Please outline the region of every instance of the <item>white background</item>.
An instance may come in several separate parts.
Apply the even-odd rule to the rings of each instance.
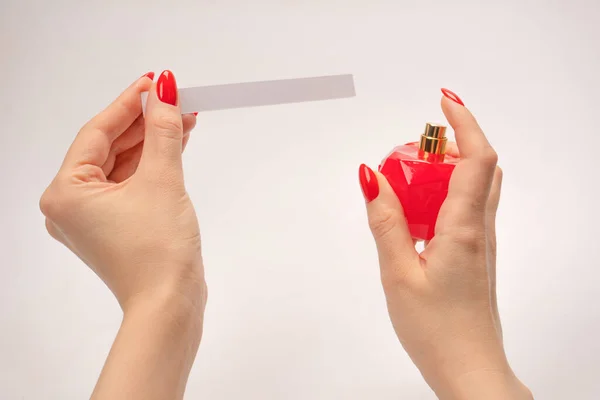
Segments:
[[[597,399],[599,394],[600,316],[597,299],[600,262],[598,200],[600,53],[599,1],[316,1],[48,1],[4,0],[0,2],[0,152],[1,158],[0,399],[80,399],[89,397],[120,322],[120,309],[105,286],[77,259],[46,234],[37,203],[79,127],[143,73],[171,68],[182,86],[346,73],[355,73],[357,97],[349,100],[203,113],[185,154],[186,182],[199,214],[210,295],[202,344],[189,383],[186,399],[433,399],[433,395],[399,345],[389,322],[379,281],[376,254],[367,224],[357,177],[358,164],[365,161],[374,167],[393,146],[416,139],[427,120],[442,121],[440,86],[456,91],[478,118],[499,154],[506,177],[498,223],[499,238],[498,291],[507,351],[515,371],[539,399]]]

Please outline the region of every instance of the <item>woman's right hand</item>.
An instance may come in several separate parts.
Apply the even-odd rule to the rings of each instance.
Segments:
[[[460,103],[444,97],[442,101],[442,108],[450,125],[454,128],[461,159],[453,172],[447,198],[439,213],[434,237],[420,254],[416,251],[399,201],[385,177],[363,165],[360,170],[370,226],[377,245],[382,279],[390,317],[399,340],[430,386],[441,399],[532,399],[529,390],[516,378],[506,358],[496,300],[495,277],[496,240],[495,235],[495,218],[500,196],[502,174],[497,165],[497,156],[471,113]]]

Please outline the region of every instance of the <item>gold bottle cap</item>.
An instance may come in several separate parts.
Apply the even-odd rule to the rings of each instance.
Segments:
[[[437,124],[427,123],[424,132],[421,136],[419,146],[419,150],[427,154],[441,155],[445,154],[447,139],[445,136],[446,128],[445,126]]]

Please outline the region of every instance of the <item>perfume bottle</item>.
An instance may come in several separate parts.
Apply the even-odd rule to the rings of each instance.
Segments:
[[[379,167],[379,171],[385,176],[402,204],[412,238],[420,240],[429,240],[433,238],[438,214],[441,206],[447,196],[449,181],[454,168],[460,159],[446,154],[446,146],[447,140],[445,126],[427,123],[419,142],[413,142],[394,148],[390,154],[383,160]]]

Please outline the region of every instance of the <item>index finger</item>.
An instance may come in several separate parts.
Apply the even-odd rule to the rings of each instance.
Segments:
[[[89,121],[79,132],[68,151],[62,166],[72,168],[87,164],[101,166],[106,162],[113,141],[123,133],[142,113],[141,93],[149,90],[152,83],[153,73],[148,73],[137,80],[131,85],[115,100],[104,110]]]
[[[456,202],[455,206],[459,208],[470,208],[466,212],[478,211],[482,214],[485,210],[485,206],[488,198],[497,162],[497,155],[477,122],[468,109],[461,104],[444,97],[442,101],[442,109],[449,123],[455,131],[456,139],[460,156],[460,160],[453,173],[450,183],[447,202]]]

